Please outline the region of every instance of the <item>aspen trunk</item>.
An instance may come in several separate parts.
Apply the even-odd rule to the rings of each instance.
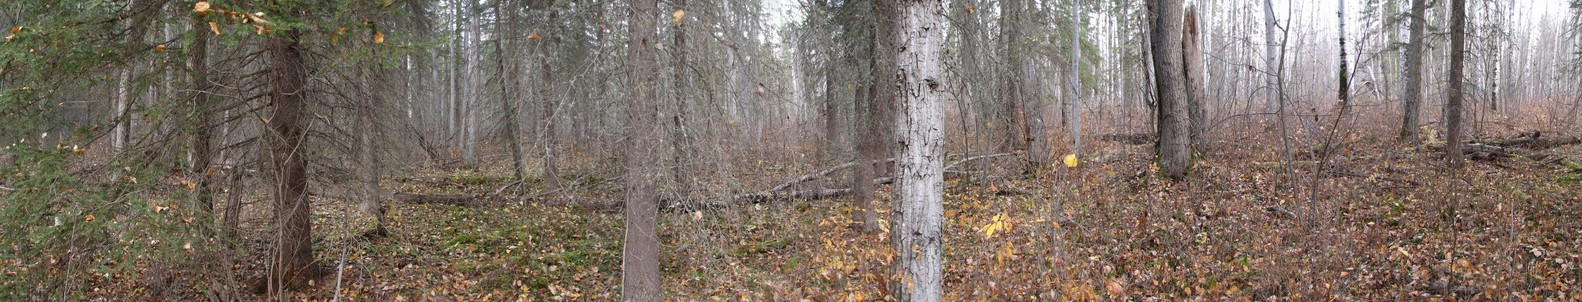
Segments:
[[[1183,4],[1181,0],[1148,0],[1151,13],[1151,45],[1156,77],[1155,81],[1158,110],[1158,118],[1157,130],[1159,138],[1158,152],[1160,169],[1166,177],[1178,180],[1183,179],[1190,168],[1190,119],[1188,115],[1187,93],[1182,52],[1182,42],[1183,22],[1181,17]]]
[[[1402,141],[1416,141],[1418,134],[1419,115],[1421,103],[1421,98],[1423,51],[1426,6],[1423,0],[1412,0],[1412,10],[1408,41],[1406,47],[1406,56],[1401,99],[1403,108],[1402,122],[1398,137]]]

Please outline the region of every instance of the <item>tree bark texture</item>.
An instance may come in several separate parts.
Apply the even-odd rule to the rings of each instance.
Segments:
[[[657,72],[654,52],[657,0],[636,0],[631,8],[628,49],[628,85],[627,107],[628,121],[626,137],[628,141],[623,157],[626,176],[623,185],[625,196],[625,228],[622,264],[622,299],[628,301],[663,301],[659,263],[659,241],[657,231],[658,196],[656,190],[660,167],[655,163],[657,116]]]
[[[195,199],[203,211],[213,212],[213,173],[209,169],[213,157],[212,146],[212,120],[210,105],[208,74],[208,42],[210,33],[204,22],[198,22],[195,18],[192,24],[193,41],[188,49],[188,64],[191,69],[191,90],[188,97],[190,101],[191,145],[189,172],[196,176],[198,181]]]
[[[1462,104],[1465,97],[1464,90],[1464,73],[1466,42],[1466,31],[1465,0],[1451,0],[1451,10],[1450,62],[1447,79],[1449,86],[1449,95],[1445,106],[1444,118],[1446,138],[1446,155],[1448,167],[1460,168],[1464,162],[1464,155],[1462,151]]]
[[[1182,52],[1182,42],[1183,22],[1181,17],[1183,5],[1182,0],[1148,0],[1151,21],[1150,39],[1156,77],[1155,82],[1158,108],[1157,119],[1157,131],[1159,136],[1158,155],[1160,169],[1166,177],[1177,180],[1184,178],[1190,168],[1190,120],[1188,114],[1187,93]]]
[[[511,25],[513,13],[508,14],[503,12],[509,7],[510,0],[502,0],[495,3],[495,23],[494,30],[496,37],[493,44],[496,53],[498,97],[502,107],[502,119],[505,124],[505,135],[510,149],[513,167],[512,172],[515,180],[520,181],[525,177],[525,162],[521,140],[521,128],[518,121],[519,105],[520,100],[515,99],[516,93],[515,89],[517,65],[510,58],[515,57],[514,52],[507,52],[517,48],[504,45],[506,39],[500,38],[506,36],[506,27]]]
[[[307,74],[296,31],[288,31],[269,39],[266,45],[271,64],[269,72],[271,90],[269,97],[273,109],[269,119],[265,122],[269,131],[265,134],[271,151],[270,157],[276,184],[273,199],[276,233],[270,260],[269,290],[273,293],[300,288],[317,275],[311,245],[310,203],[307,197],[307,177],[306,172],[308,151],[304,150],[310,118],[306,118],[307,101],[304,94]]]
[[[1200,40],[1195,6],[1187,6],[1185,13],[1182,46],[1185,80],[1187,95],[1188,118],[1190,126],[1190,140],[1192,144],[1192,148],[1199,151],[1203,150],[1203,139],[1208,123],[1205,111],[1207,101],[1203,56],[1200,46]]]
[[[897,201],[891,222],[892,242],[897,253],[897,282],[891,289],[899,301],[940,301],[943,278],[942,239],[941,235],[943,182],[943,105],[947,98],[944,58],[944,6],[942,0],[915,0],[900,2],[897,19],[898,43],[897,69],[899,110],[896,119],[896,129],[900,150],[897,162]]]
[[[1279,87],[1279,73],[1281,69],[1279,58],[1279,46],[1277,41],[1281,40],[1271,0],[1264,0],[1264,19],[1265,41],[1264,66],[1266,101],[1265,111],[1273,111],[1278,108],[1281,101]]]
[[[558,12],[553,9],[552,1],[545,1],[537,0],[528,2],[539,10],[544,11],[547,19],[541,24],[544,37],[538,41],[532,41],[536,46],[539,62],[539,84],[536,93],[542,107],[541,122],[543,126],[540,141],[543,146],[543,161],[544,169],[542,177],[543,185],[546,190],[559,189],[561,185],[559,177],[559,160],[555,146],[559,145],[559,140],[556,128],[556,118],[560,102],[553,95],[551,88],[554,87],[553,66],[550,62],[551,54],[549,44],[554,43],[560,38],[554,30],[558,21]]]
[[[1424,0],[1412,0],[1412,12],[1410,16],[1409,36],[1406,48],[1405,68],[1403,72],[1403,83],[1401,95],[1403,110],[1402,122],[1398,137],[1402,141],[1417,141],[1421,96],[1424,34],[1426,21],[1425,17],[1426,7]]]
[[[1082,25],[1085,16],[1081,0],[1077,0],[1073,7],[1070,19],[1072,26],[1070,41],[1070,74],[1068,91],[1070,91],[1066,104],[1070,130],[1073,142],[1071,153],[1080,156],[1083,145],[1083,134],[1081,110],[1082,106],[1082,87],[1081,78],[1082,44],[1081,37],[1084,29]]]

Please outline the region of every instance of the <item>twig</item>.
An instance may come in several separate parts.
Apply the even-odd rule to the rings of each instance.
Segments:
[[[9,192],[16,191],[16,189],[2,185],[0,185],[0,191],[5,191]]]
[[[500,187],[492,192],[491,196],[498,196],[504,191],[508,188],[518,185],[523,183],[523,179],[519,179],[515,181]]]
[[[534,200],[553,194],[559,193],[569,189],[576,186],[566,185],[562,185],[560,188],[553,190],[542,192],[526,198],[526,200]],[[622,179],[625,175],[602,180],[588,185],[591,186],[595,186],[606,183]]]

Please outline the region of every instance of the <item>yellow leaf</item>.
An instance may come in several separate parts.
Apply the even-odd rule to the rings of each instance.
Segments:
[[[167,48],[167,46],[163,44],[159,44],[154,47],[155,51],[160,52],[165,51]]]
[[[195,3],[193,11],[201,15],[207,13],[210,9],[210,4],[205,1],[200,1]]]
[[[379,44],[384,42],[384,37],[381,32],[375,32],[373,39],[374,43]]]
[[[529,40],[535,41],[539,41],[543,38],[541,36],[536,33],[530,33],[530,35],[528,37]]]
[[[1077,157],[1073,154],[1068,154],[1063,157],[1063,164],[1069,168],[1074,168],[1078,167],[1078,161]]]
[[[678,8],[673,14],[673,23],[678,25],[681,24],[684,19],[685,13],[683,9]]]
[[[213,22],[209,22],[209,26],[212,32],[213,32],[215,36],[219,36],[221,34],[219,29],[217,23]]]

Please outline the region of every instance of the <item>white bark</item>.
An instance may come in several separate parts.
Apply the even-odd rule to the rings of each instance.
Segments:
[[[1071,94],[1068,98],[1068,109],[1066,110],[1069,115],[1070,129],[1073,140],[1072,154],[1080,154],[1082,147],[1081,95],[1081,89],[1080,68],[1082,52],[1081,36],[1083,28],[1080,23],[1084,16],[1081,0],[1077,0],[1073,7],[1071,18],[1072,26],[1071,37],[1070,80],[1069,89]]]
[[[1277,89],[1278,85],[1278,75],[1276,72],[1281,69],[1276,58],[1280,55],[1276,44],[1278,40],[1275,15],[1271,0],[1264,0],[1264,9],[1265,45],[1264,64],[1266,99],[1266,111],[1278,107],[1279,98]]]
[[[891,232],[897,253],[899,281],[894,291],[899,301],[940,301],[943,268],[941,239],[943,180],[943,104],[947,99],[944,66],[944,6],[942,0],[922,0],[902,2],[897,20],[899,53],[897,57],[898,77],[900,81],[896,130],[901,150],[897,162],[897,208],[893,213]]]

